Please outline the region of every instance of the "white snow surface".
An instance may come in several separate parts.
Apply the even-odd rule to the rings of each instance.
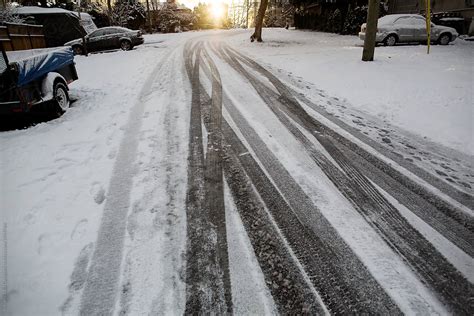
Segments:
[[[70,96],[77,100],[61,118],[22,130],[4,132],[0,133],[1,209],[6,214],[8,245],[8,309],[11,315],[54,315],[59,313],[69,294],[68,286],[76,258],[83,248],[96,240],[98,228],[115,158],[129,111],[151,69],[150,64],[157,63],[166,53],[165,45],[157,43],[169,37],[161,36],[154,44],[144,45],[126,54],[120,51],[75,58],[79,79],[70,86]]]
[[[279,29],[264,29],[263,34],[264,43],[250,43],[248,31],[229,38],[229,42],[260,62],[273,68],[290,74],[299,84],[310,83],[307,93],[322,92],[345,101],[347,106],[378,118],[426,138],[470,155],[474,154],[473,114],[474,68],[474,43],[457,39],[453,44],[447,46],[433,45],[428,56],[425,45],[404,45],[393,47],[377,47],[375,51],[375,60],[371,62],[361,62],[362,41],[354,36],[344,36],[328,33]]]
[[[0,237],[0,259],[7,257],[7,268],[0,262],[0,286],[7,282],[0,294],[6,293],[8,301],[7,315],[37,315],[78,314],[81,291],[70,282],[81,280],[92,254],[117,154],[131,110],[139,99],[145,102],[138,141],[135,174],[130,199],[119,295],[115,311],[133,315],[154,313],[183,314],[185,299],[184,268],[186,232],[185,207],[187,142],[189,123],[190,87],[184,72],[181,48],[186,39],[203,35],[200,31],[177,34],[146,36],[146,43],[129,52],[118,51],[75,58],[80,79],[69,86],[74,103],[61,118],[21,130],[0,132],[0,184],[1,234],[5,227],[7,239]],[[319,100],[318,95],[365,117],[372,117],[442,146],[457,150],[468,156],[474,153],[472,122],[473,60],[474,44],[459,40],[445,47],[433,45],[431,55],[426,55],[426,46],[377,47],[375,62],[361,62],[361,43],[356,37],[281,29],[264,29],[264,43],[249,43],[250,31],[225,31],[222,38],[246,54],[250,55],[314,100]],[[396,302],[407,313],[445,313],[444,307],[348,203],[305,153],[294,160],[293,152],[304,152],[287,131],[281,128],[268,109],[252,107],[249,98],[258,96],[248,86],[222,72],[227,67],[217,62],[225,83],[234,91],[240,87],[242,93],[230,96],[269,148],[273,150],[287,169]],[[237,313],[275,313],[275,308],[230,195],[226,188],[226,198],[229,242],[232,247],[230,267]],[[452,262],[464,273],[469,274],[473,268],[464,255],[435,233],[407,210],[401,211],[444,254],[453,254]],[[147,82],[157,91],[146,96],[139,95]],[[160,63],[164,64],[159,74],[152,75],[152,71]],[[244,275],[246,269],[252,269],[251,273]],[[6,305],[0,305],[1,314]],[[8,267],[8,279],[4,272]]]

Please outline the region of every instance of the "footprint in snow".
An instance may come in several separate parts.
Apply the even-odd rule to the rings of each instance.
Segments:
[[[109,159],[114,159],[117,153],[117,151],[115,148],[111,150],[107,156]]]
[[[100,205],[101,204],[102,204],[106,197],[105,194],[105,190],[101,184],[97,182],[94,182],[90,190],[90,194],[92,195],[95,202]]]
[[[82,219],[76,224],[72,232],[71,231],[70,239],[73,240],[80,239],[85,233],[87,229],[87,225],[88,221],[87,219]]]

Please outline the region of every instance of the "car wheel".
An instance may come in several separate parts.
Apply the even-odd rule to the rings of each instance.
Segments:
[[[387,36],[384,40],[385,47],[386,46],[394,46],[397,42],[397,37],[394,35],[391,35]]]
[[[72,47],[72,48],[74,55],[81,55],[85,52],[84,51],[83,47],[79,45],[76,45]]]
[[[132,49],[132,45],[130,41],[126,40],[122,40],[120,46],[122,50],[127,51]]]
[[[446,34],[441,34],[438,40],[439,44],[442,45],[448,45],[451,40],[451,36],[450,35],[445,33]]]
[[[62,82],[60,81],[56,81],[54,85],[53,95],[53,99],[57,110],[61,113],[63,113],[69,108],[70,104],[70,100],[68,94],[66,85]]]

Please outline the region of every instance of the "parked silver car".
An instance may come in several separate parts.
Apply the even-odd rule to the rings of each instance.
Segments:
[[[397,43],[416,42],[426,43],[427,39],[426,22],[425,18],[423,16],[414,14],[394,14],[392,15],[387,15],[378,19],[378,24],[376,36],[376,43],[382,43],[388,46],[392,46]],[[431,41],[442,45],[446,45],[450,42],[455,40],[459,34],[457,32],[454,28],[436,25],[431,22]],[[365,22],[361,27],[361,31],[359,34],[359,39],[365,40],[366,24]]]

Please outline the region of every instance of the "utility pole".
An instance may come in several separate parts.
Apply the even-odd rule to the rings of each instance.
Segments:
[[[367,19],[365,37],[362,58],[363,61],[373,61],[374,56],[375,44],[377,28],[377,24],[379,9],[380,0],[369,0],[368,14]]]

